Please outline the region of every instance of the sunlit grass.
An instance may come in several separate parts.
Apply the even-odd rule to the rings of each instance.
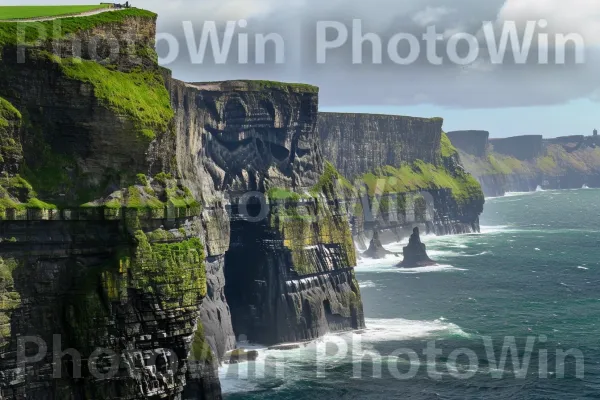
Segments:
[[[73,15],[107,8],[111,5],[102,5],[98,4],[96,5],[78,5],[56,6],[0,6],[0,20],[27,19]]]

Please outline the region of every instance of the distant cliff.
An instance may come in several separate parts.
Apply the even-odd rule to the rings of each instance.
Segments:
[[[468,135],[457,132],[451,137],[454,145],[460,149],[462,161],[466,169],[479,180],[486,196],[501,196],[510,191],[532,191],[539,187],[546,189],[565,189],[580,188],[585,185],[589,187],[600,187],[600,140],[594,136],[572,136],[544,139],[540,136],[530,136],[490,140],[485,155],[473,154],[471,147],[466,145],[465,139]]]
[[[469,154],[479,157],[481,157],[487,154],[489,142],[489,132],[485,131],[480,131],[472,130],[470,131],[459,131],[447,132],[448,137],[454,146]]]
[[[364,187],[370,199],[366,203],[363,196],[354,206],[353,223],[354,234],[359,245],[366,246],[365,239],[373,229],[382,230],[382,240],[390,241],[402,239],[411,233],[414,225],[422,225],[423,231],[439,234],[447,234],[479,231],[479,215],[483,209],[483,196],[479,184],[463,170],[456,150],[442,131],[443,120],[439,117],[430,119],[385,115],[320,113],[318,128],[323,144],[324,158],[331,160],[340,171],[357,187]]]
[[[521,136],[499,139],[490,139],[489,141],[495,152],[513,157],[522,160],[526,160],[533,159],[541,155],[543,151],[543,139],[541,135],[524,135],[526,136]]]
[[[433,163],[438,155],[443,122],[442,118],[419,118],[387,115],[332,113],[321,112],[319,116],[318,128],[323,144],[324,157],[334,163],[341,173],[349,179],[353,179],[367,172],[373,171],[377,168],[386,165],[397,166],[407,161],[421,160],[427,163]]]

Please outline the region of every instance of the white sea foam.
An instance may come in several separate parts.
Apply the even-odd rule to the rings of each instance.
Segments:
[[[487,234],[507,231],[511,228],[508,226],[480,226],[480,230],[482,234]]]
[[[289,350],[279,350],[239,343],[238,348],[257,350],[259,354],[256,361],[237,364],[224,364],[219,369],[219,376],[223,393],[230,393],[251,392],[268,387],[293,385],[295,381],[307,379],[314,370],[320,345],[327,343],[338,344],[341,340],[347,343],[348,354],[345,359],[350,362],[361,359],[361,352],[365,345],[391,341],[399,341],[423,338],[432,338],[452,336],[470,337],[460,327],[441,317],[439,319],[428,321],[410,320],[398,318],[390,319],[366,319],[366,328],[357,331],[328,334],[311,342],[293,343],[298,346]],[[326,363],[331,362],[331,368],[340,362],[339,358],[332,357],[321,361]]]
[[[470,336],[457,325],[446,321],[442,316],[441,318],[431,321],[408,320],[400,318],[392,319],[381,319],[367,318],[365,321],[367,328],[359,333],[352,332],[339,335],[347,338],[353,335],[360,335],[362,342],[369,343],[432,337],[452,335],[466,337]]]
[[[583,270],[589,270],[589,268],[583,266],[579,266],[576,268]]]
[[[438,264],[431,266],[412,268],[400,268],[396,266],[401,260],[395,257],[393,259],[389,258],[378,260],[368,260],[371,262],[365,262],[363,265],[363,259],[355,269],[358,273],[389,273],[410,274],[414,274],[438,272],[455,272],[466,271],[466,269],[458,268],[451,265],[443,264]]]
[[[522,196],[531,194],[536,193],[532,191],[530,192],[506,192],[504,197],[509,197]]]
[[[375,282],[371,281],[361,281],[363,282],[359,282],[359,286],[361,289],[368,288],[374,288],[378,286]]]
[[[373,259],[363,258],[358,261],[355,270],[359,272],[385,272],[389,269],[395,269],[394,266],[401,262],[402,258],[393,255],[389,255],[382,259]]]

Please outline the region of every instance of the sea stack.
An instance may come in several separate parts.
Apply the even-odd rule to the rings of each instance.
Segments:
[[[403,248],[404,260],[397,266],[403,268],[411,268],[435,265],[436,263],[427,256],[425,244],[421,243],[419,228],[415,227],[409,240],[409,244]]]
[[[384,258],[389,254],[394,254],[383,247],[380,241],[378,231],[374,230],[373,236],[369,248],[362,254],[366,257],[376,259],[380,259]]]

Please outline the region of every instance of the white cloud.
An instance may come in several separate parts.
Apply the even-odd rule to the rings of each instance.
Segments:
[[[427,26],[439,22],[441,18],[451,13],[453,11],[445,7],[427,7],[413,16],[413,21],[421,26]]]
[[[511,21],[524,22],[528,20],[535,20],[544,19],[548,21],[548,26],[547,31],[550,33],[560,33],[564,34],[575,33],[582,35],[588,45],[600,45],[600,1],[595,0],[507,0],[500,12],[498,17],[499,21]]]

